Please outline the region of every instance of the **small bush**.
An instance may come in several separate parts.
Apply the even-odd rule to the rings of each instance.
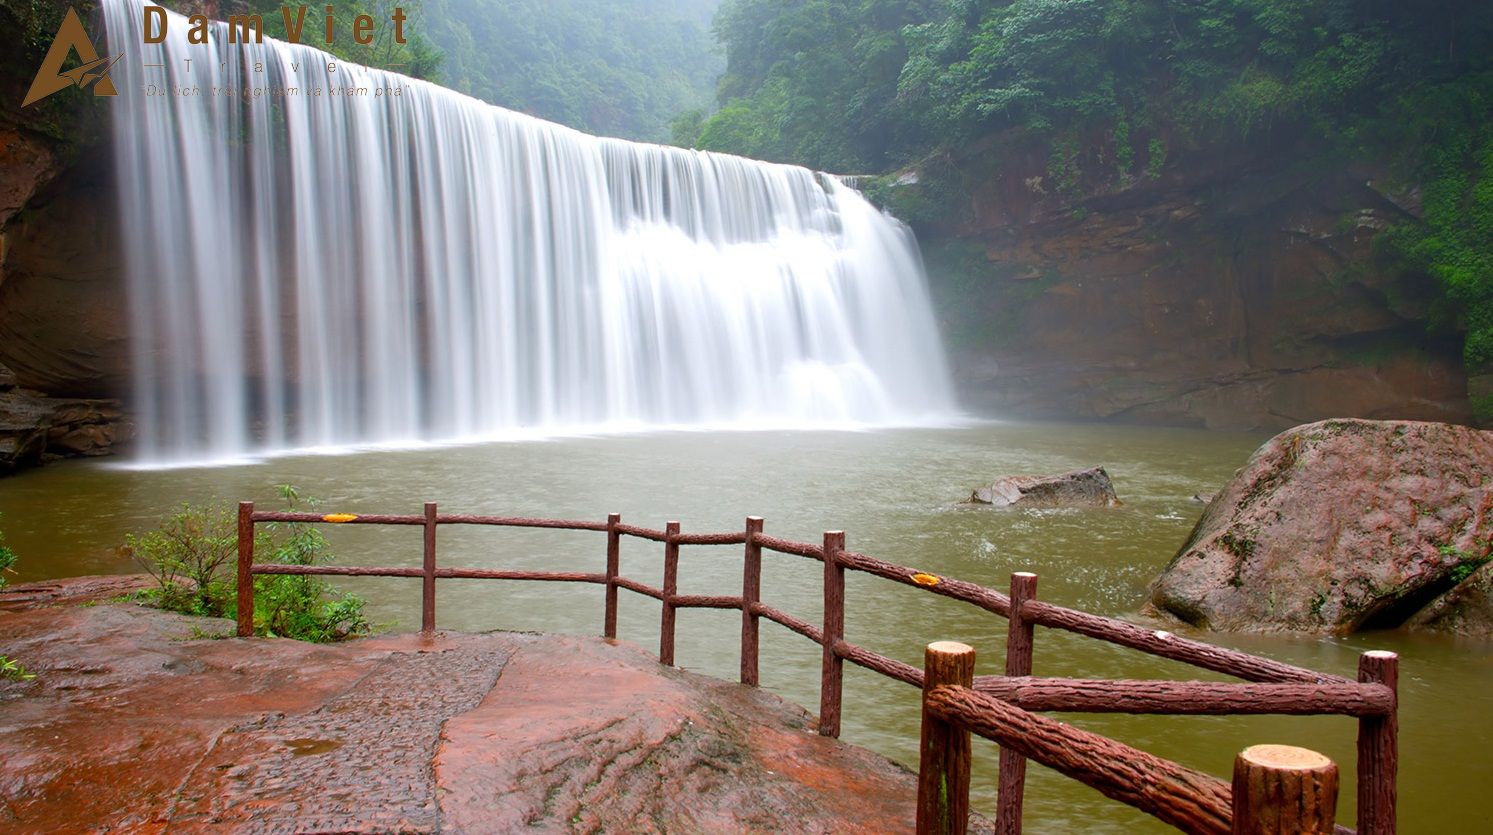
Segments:
[[[128,534],[124,550],[157,582],[157,587],[147,593],[153,603],[161,608],[190,615],[220,617],[227,615],[233,603],[234,582],[225,569],[236,554],[237,536],[235,519],[231,511],[222,506],[195,506],[183,503],[179,510],[165,518],[158,529],[140,535]]]
[[[255,578],[255,632],[259,634],[317,642],[338,641],[368,633],[372,628],[363,613],[364,601],[355,595],[337,592],[328,583],[314,576],[296,575],[262,575]],[[273,523],[267,526],[267,537],[256,546],[267,547],[270,562],[297,565],[308,565],[327,562],[333,559],[326,540],[319,530],[304,523]],[[316,499],[303,498],[292,485],[279,485],[278,489],[289,511],[315,506]]]
[[[148,602],[164,609],[196,616],[237,617],[237,583],[234,565],[237,549],[236,511],[229,506],[183,506],[165,519],[157,530],[126,537],[126,550],[156,581],[158,587],[147,592]],[[364,601],[353,595],[340,593],[318,577],[294,575],[263,575],[255,577],[255,634],[316,642],[338,641],[368,633],[372,628],[363,613]],[[263,525],[254,543],[258,561],[309,566],[332,559],[325,537],[316,528],[300,523]],[[303,498],[292,485],[277,486],[288,511],[315,505],[315,499]]]

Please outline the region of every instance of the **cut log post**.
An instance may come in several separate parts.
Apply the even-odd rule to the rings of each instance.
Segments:
[[[253,636],[254,596],[252,568],[254,552],[254,524],[253,520],[254,502],[245,501],[239,503],[237,526],[238,546],[237,585],[237,636],[242,637]]]
[[[613,639],[617,637],[618,602],[618,588],[617,581],[620,571],[620,535],[618,528],[621,518],[620,513],[612,513],[608,515],[606,526],[607,539],[604,625],[603,634],[605,638]]]
[[[1035,626],[1022,614],[1022,605],[1036,597],[1037,575],[1029,572],[1015,572],[1010,577],[1010,609],[1004,674],[1009,677],[1031,676]],[[1001,746],[999,758],[997,809],[995,828],[997,835],[1021,835],[1026,762],[1023,756],[1007,747]]]
[[[424,507],[422,602],[422,632],[428,634],[435,630],[436,614],[436,552],[437,502],[425,502]]]
[[[1249,747],[1236,756],[1232,786],[1233,835],[1333,835],[1339,782],[1338,768],[1334,762],[1320,753],[1299,747],[1266,744]]]
[[[1386,715],[1360,718],[1357,745],[1357,774],[1358,832],[1362,835],[1394,835],[1397,825],[1397,710]],[[1368,651],[1360,657],[1358,678],[1360,682],[1381,684],[1397,692],[1398,670],[1398,655],[1387,651]]]
[[[680,522],[671,521],[666,524],[665,535],[665,550],[660,643],[660,662],[667,666],[674,666],[675,645],[676,611],[674,600],[678,592],[678,571],[679,545],[676,538],[680,531]]]
[[[1016,707],[973,690],[942,685],[924,694],[924,709],[1025,756],[1093,788],[1108,797],[1131,805],[1181,830],[1196,835],[1231,835],[1231,791],[1228,783],[1110,739]]]
[[[761,596],[761,547],[755,540],[755,536],[763,531],[763,518],[754,516],[746,518],[743,580],[740,679],[742,684],[756,687],[759,683],[759,615],[753,610]]]
[[[972,686],[976,651],[964,643],[946,641],[933,643],[926,646],[923,691],[925,701],[922,718],[916,825],[917,835],[964,835],[968,826],[971,755],[971,733],[959,724],[947,721],[930,712],[926,704],[927,696],[934,688],[945,685]]]
[[[837,738],[840,734],[843,678],[843,660],[835,650],[835,645],[844,635],[845,570],[838,557],[845,547],[845,535],[843,531],[828,531],[823,536],[824,589],[821,694],[819,729],[821,735]]]

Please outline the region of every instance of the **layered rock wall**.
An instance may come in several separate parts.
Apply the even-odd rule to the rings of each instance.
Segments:
[[[906,209],[920,235],[962,392],[975,409],[1009,417],[1103,420],[1240,429],[1278,429],[1330,416],[1470,422],[1466,379],[1454,336],[1430,336],[1425,323],[1435,288],[1380,264],[1373,244],[1382,229],[1419,213],[1419,196],[1412,185],[1392,185],[1384,171],[1352,166],[1290,135],[1188,149],[1185,140],[1168,137],[1174,160],[1138,160],[1124,171],[1101,136],[1067,158],[1048,141],[1015,134],[994,137],[933,163],[890,192],[893,209]]]

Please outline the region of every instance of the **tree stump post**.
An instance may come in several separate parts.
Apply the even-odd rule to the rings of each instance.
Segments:
[[[743,581],[740,680],[743,685],[759,686],[759,616],[752,609],[761,600],[761,547],[755,540],[755,536],[763,531],[763,518],[754,516],[746,518]]]
[[[1299,747],[1266,744],[1249,747],[1237,755],[1234,766],[1232,788],[1233,835],[1333,835],[1339,782],[1338,768],[1334,762],[1320,753]]]
[[[1386,716],[1367,716],[1360,718],[1357,745],[1357,774],[1358,832],[1362,835],[1394,835],[1397,825],[1397,707]],[[1398,654],[1386,651],[1367,651],[1360,658],[1358,681],[1381,684],[1397,692],[1398,670]]]
[[[607,520],[606,583],[603,637],[614,640],[617,636],[618,602],[618,587],[616,582],[620,572],[620,534],[617,529],[621,519],[620,513],[609,513]]]
[[[824,594],[823,617],[823,641],[819,730],[820,735],[838,738],[841,727],[843,660],[836,651],[835,644],[844,637],[845,569],[838,556],[845,546],[845,533],[841,531],[826,531],[823,537]]]
[[[422,633],[430,634],[434,632],[436,619],[436,544],[437,522],[437,502],[425,502],[424,508],[422,592]]]
[[[252,568],[254,552],[254,523],[252,518],[254,510],[254,503],[250,501],[239,502],[237,526],[238,546],[237,581],[237,634],[240,638],[253,636],[254,604],[254,594]]]
[[[971,736],[968,730],[937,718],[924,704],[922,715],[916,829],[917,835],[964,835],[968,826],[971,755]],[[924,682],[923,689],[924,699],[936,687],[946,685],[973,686],[975,650],[960,642],[943,641],[929,644],[925,650]]]
[[[680,531],[680,522],[670,520],[666,525],[664,570],[659,661],[666,666],[674,666],[675,646],[676,610],[674,600],[678,594],[678,571],[679,545],[677,538]]]
[[[1023,603],[1036,598],[1037,575],[1029,572],[1015,572],[1010,577],[1010,610],[1005,665],[1005,676],[1012,677],[1031,675],[1034,639],[1034,626],[1024,618],[1021,609]],[[1021,835],[1026,759],[1020,754],[1002,745],[999,756],[998,789],[995,829],[998,835]]]

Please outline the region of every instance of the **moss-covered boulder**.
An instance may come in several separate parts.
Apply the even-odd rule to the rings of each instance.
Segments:
[[[1493,535],[1493,432],[1437,423],[1352,420],[1329,420],[1289,429],[1263,445],[1210,504],[1185,543],[1151,587],[1151,605],[1194,625],[1221,630],[1291,630],[1335,633],[1404,626],[1480,634],[1493,634],[1493,607],[1488,590],[1491,539]]]

